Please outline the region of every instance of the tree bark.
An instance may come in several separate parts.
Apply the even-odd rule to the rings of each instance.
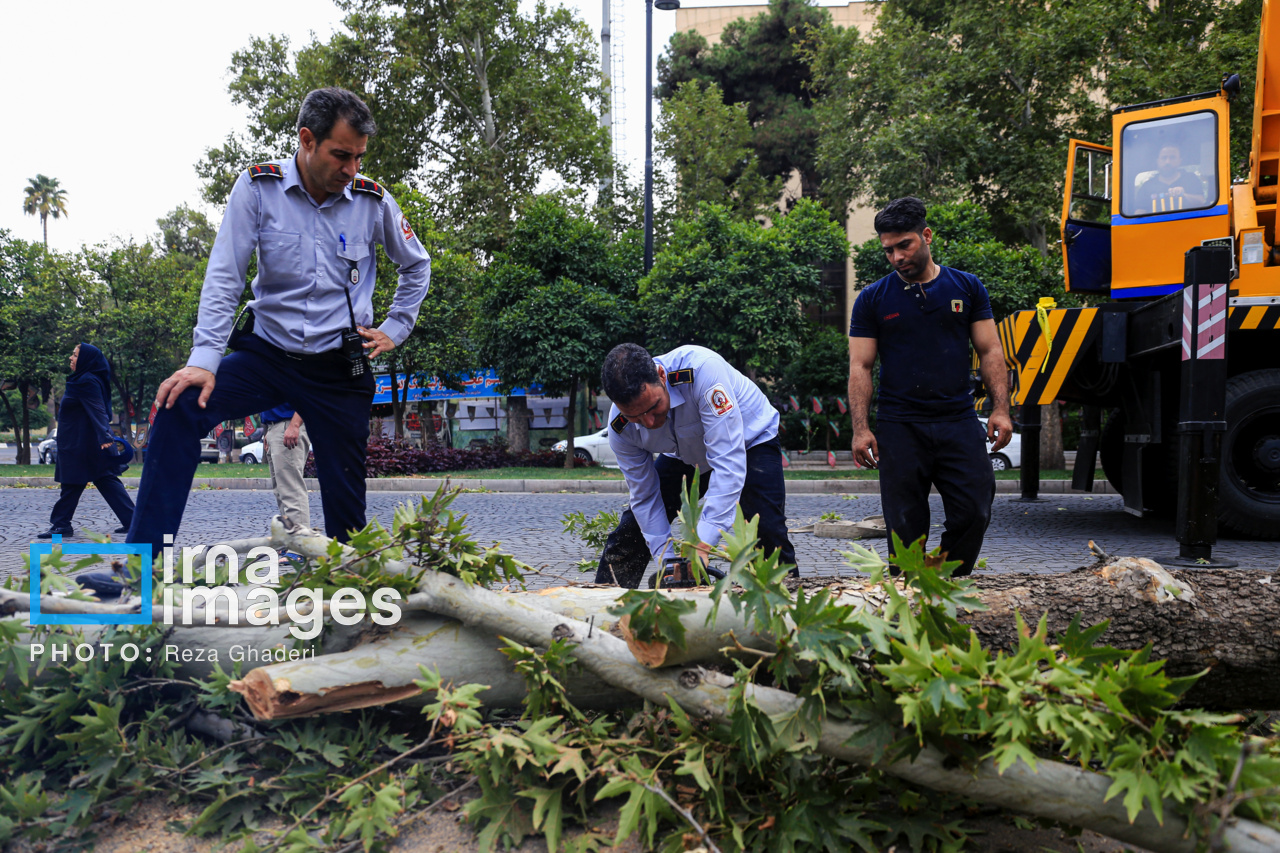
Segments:
[[[1280,682],[1274,675],[1280,663],[1280,586],[1271,575],[1252,571],[1199,569],[1168,572],[1177,583],[1193,592],[1186,600],[1153,600],[1160,593],[1160,580],[1105,579],[1096,565],[1064,574],[999,575],[979,578],[981,597],[990,610],[963,614],[960,618],[974,627],[985,647],[1010,650],[1017,640],[1012,614],[1019,611],[1030,625],[1047,613],[1050,634],[1061,634],[1079,612],[1085,626],[1111,621],[1100,642],[1134,650],[1151,642],[1153,659],[1165,659],[1167,672],[1178,677],[1207,671],[1185,696],[1186,704],[1225,710],[1280,708]]]
[[[18,450],[16,456],[16,463],[22,465],[31,465],[30,418],[30,409],[28,397],[32,389],[28,380],[20,380],[18,386],[21,403],[20,407],[21,415],[21,424],[15,424],[16,437],[18,444]]]
[[[574,442],[576,421],[576,402],[578,383],[576,376],[571,382],[568,397],[566,439],[566,458],[564,464],[565,470],[572,470],[575,466],[575,446]]]
[[[527,453],[530,449],[530,425],[529,410],[526,396],[506,396],[506,407],[508,423],[507,430],[507,440],[510,453]]]
[[[1065,460],[1062,431],[1061,410],[1060,404],[1056,401],[1050,404],[1041,407],[1040,460],[1042,470],[1050,469],[1059,470],[1065,469]]]
[[[6,393],[8,392],[0,391],[0,398],[2,398],[9,417],[9,421],[15,433],[15,442],[20,435],[16,413]]]

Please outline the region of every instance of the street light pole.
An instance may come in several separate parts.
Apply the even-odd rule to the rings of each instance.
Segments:
[[[652,115],[653,92],[652,88],[653,44],[653,31],[652,16],[655,0],[646,0],[646,78],[645,163],[644,186],[644,271],[647,276],[653,265],[653,214]],[[680,0],[656,0],[656,5],[660,10],[673,11],[680,7]]]
[[[652,133],[652,28],[653,0],[646,0],[646,51],[645,132],[644,191],[644,243],[643,266],[646,275],[651,271],[653,263],[653,208]]]

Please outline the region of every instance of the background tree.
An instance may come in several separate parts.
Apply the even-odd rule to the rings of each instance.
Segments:
[[[552,194],[532,198],[517,220],[506,250],[499,253],[482,278],[473,328],[482,363],[496,368],[505,391],[540,383],[544,395],[569,395],[566,468],[573,468],[577,392],[583,381],[593,382],[609,348],[635,334],[635,283],[640,273],[641,256],[636,239],[619,240],[580,207]]]
[[[196,263],[209,257],[217,234],[217,228],[212,225],[205,214],[190,207],[183,203],[156,221],[161,230],[154,241],[168,255],[179,255],[186,259],[185,263],[193,267]]]
[[[810,324],[802,335],[803,344],[795,359],[786,365],[772,390],[775,403],[781,414],[781,442],[787,449],[811,449],[814,436],[820,437],[826,450],[848,448],[852,435],[851,417],[847,411],[841,412],[836,399],[846,400],[849,368],[847,330]],[[812,397],[818,397],[823,411],[815,414],[812,405]],[[790,396],[795,396],[800,404],[799,412],[790,406]]]
[[[83,262],[95,279],[93,288],[82,298],[88,309],[78,326],[81,333],[102,350],[111,367],[115,391],[120,400],[121,422],[134,433],[146,420],[160,382],[185,363],[190,351],[205,263],[179,251],[164,253],[153,243],[122,242],[111,248],[101,246],[82,250]]]
[[[1097,59],[1096,3],[1066,4],[1006,3],[989,0],[896,0],[884,3],[869,38],[861,39],[856,30],[826,29],[810,55],[816,81],[830,94],[819,106],[820,135],[818,154],[830,205],[840,210],[852,199],[867,197],[878,206],[897,196],[915,195],[930,203],[970,199],[988,209],[1001,237],[1019,239],[1045,251],[1047,231],[1060,206],[1060,189],[1067,139],[1082,132],[1083,118],[1100,110],[1091,100],[1091,70]]]
[[[429,213],[428,199],[405,185],[393,185],[390,190],[431,256],[431,281],[429,293],[421,304],[415,326],[407,340],[384,357],[388,371],[393,378],[403,373],[406,380],[399,389],[392,382],[392,405],[396,436],[403,438],[410,380],[415,378],[420,386],[433,376],[456,390],[463,375],[479,366],[470,337],[472,295],[478,270],[470,255],[459,248],[456,236],[436,230]],[[378,274],[374,297],[375,323],[380,322],[391,303],[398,283],[395,267],[379,245],[377,249]],[[428,430],[424,423],[423,436],[425,440]]]
[[[30,180],[24,191],[23,211],[28,215],[39,215],[42,227],[44,245],[47,249],[47,220],[51,217],[55,219],[68,215],[66,207],[66,190],[59,188],[59,180],[40,174]]]
[[[655,139],[659,152],[673,162],[675,171],[674,212],[677,216],[691,216],[702,201],[726,205],[740,216],[751,217],[765,207],[775,204],[781,191],[781,178],[766,180],[760,173],[759,158],[752,146],[752,131],[745,104],[726,104],[719,86],[713,82],[704,86],[693,80],[678,84],[674,95],[663,102]]]
[[[18,409],[7,412],[17,425],[17,464],[31,464],[31,411],[52,394],[53,380],[69,372],[67,360],[78,339],[76,325],[83,315],[76,294],[88,288],[86,271],[74,257],[51,253],[36,244],[12,238],[8,232],[0,231],[0,377],[18,392]],[[6,393],[3,402],[7,408],[13,408]]]
[[[665,54],[658,59],[658,97],[664,101],[675,96],[679,84],[689,81],[720,86],[725,104],[746,104],[754,148],[763,176],[789,179],[794,171],[799,173],[803,196],[816,196],[820,180],[816,162],[817,125],[813,110],[816,89],[808,63],[798,48],[811,31],[830,26],[830,15],[807,0],[771,0],[767,10],[749,19],[739,19],[726,26],[717,45],[711,47],[703,35],[689,30],[674,33]]]
[[[1046,253],[1050,234],[1056,235],[1068,138],[1108,141],[1112,106],[1215,89],[1223,72],[1239,71],[1247,94],[1232,109],[1233,154],[1239,170],[1247,161],[1260,3],[1255,0],[1167,0],[1151,3],[1114,3],[1109,0],[1081,0],[1069,4],[1009,3],[993,0],[891,0],[883,4],[869,37],[829,26],[804,47],[817,84],[826,95],[818,107],[819,132],[818,157],[830,206],[842,211],[851,199],[866,199],[876,206],[902,195],[916,195],[930,203],[972,199],[990,212],[996,236],[1006,241],[1027,242]]]
[[[1223,74],[1239,73],[1243,83],[1241,93],[1231,106],[1231,159],[1234,178],[1247,177],[1252,136],[1252,117],[1262,0],[1162,0],[1140,4],[1104,4],[1107,40],[1099,56],[1098,81],[1110,106],[1138,103],[1216,89]],[[1096,110],[1088,139],[1102,141],[1110,136],[1110,115]]]
[[[302,95],[316,86],[341,85],[365,96],[381,128],[371,140],[364,169],[379,181],[415,184],[432,198],[438,222],[464,229],[467,243],[491,251],[501,246],[511,225],[514,201],[528,195],[546,178],[571,186],[595,186],[610,169],[609,139],[598,123],[606,95],[598,67],[597,49],[591,31],[567,9],[538,2],[522,12],[518,0],[413,0],[404,4],[343,0],[345,30],[322,43],[315,40],[291,57],[287,41],[276,37],[257,39],[232,57],[232,99],[250,108],[248,134],[230,137],[224,147],[211,149],[198,169],[206,180],[206,198],[222,203],[236,174],[257,158],[287,155],[297,147],[293,127]]]
[[[686,343],[706,346],[752,377],[775,370],[797,355],[807,326],[802,306],[829,295],[821,286],[821,265],[844,257],[849,249],[842,229],[817,202],[802,198],[786,215],[780,216],[767,228],[756,222],[736,220],[725,207],[703,203],[694,217],[676,223],[672,238],[656,257],[652,272],[640,283],[640,302],[651,351],[661,352]]]

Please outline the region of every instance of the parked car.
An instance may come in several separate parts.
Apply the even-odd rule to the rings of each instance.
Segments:
[[[49,437],[38,444],[38,456],[40,464],[56,464],[57,458],[57,444],[56,439],[57,431],[56,427],[49,433]]]
[[[259,440],[246,445],[240,450],[239,461],[243,464],[257,464],[265,460],[263,442]]]
[[[1008,470],[1020,467],[1021,459],[1021,436],[1015,432],[1011,437],[1010,443],[998,452],[989,453],[993,470]],[[984,431],[987,429],[987,419],[979,418]]]
[[[206,462],[217,463],[219,460],[219,452],[217,444],[217,439],[210,435],[201,439],[201,449],[200,462]]]
[[[608,426],[600,431],[585,435],[575,437],[574,457],[590,462],[594,461],[604,467],[619,468],[616,458],[609,445]],[[552,450],[559,452],[565,452],[568,441],[562,440],[552,446]]]

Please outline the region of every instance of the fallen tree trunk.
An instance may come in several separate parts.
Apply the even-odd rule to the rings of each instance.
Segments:
[[[1085,626],[1111,620],[1102,642],[1132,650],[1151,642],[1153,658],[1166,660],[1166,671],[1177,676],[1206,672],[1185,698],[1188,704],[1227,710],[1280,708],[1280,681],[1271,676],[1280,668],[1280,583],[1270,583],[1271,575],[1240,570],[1192,570],[1167,572],[1146,560],[1121,560],[1112,567],[1094,566],[1063,574],[1002,574],[977,577],[978,596],[988,610],[962,612],[959,619],[973,626],[985,647],[1009,651],[1018,644],[1015,611],[1033,624],[1046,613],[1051,634],[1061,633],[1079,612]],[[319,659],[274,664],[266,654],[271,648],[293,644],[284,626],[273,629],[225,626],[176,629],[169,639],[175,654],[184,659],[183,675],[206,675],[212,661],[229,662],[234,646],[246,672],[263,664],[272,664],[256,679],[255,712],[267,718],[288,707],[287,716],[341,709],[336,691],[360,684],[361,706],[411,697],[419,663],[438,667],[447,679],[492,684],[484,700],[493,707],[517,707],[524,686],[505,663],[491,634],[463,631],[436,633],[448,620],[417,624],[409,617],[426,615],[430,602],[415,595],[404,603],[406,640],[420,651],[412,665],[392,649],[398,633],[360,645],[351,662],[330,655],[352,649],[357,639],[329,628]],[[721,607],[715,625],[705,624],[711,605],[705,591],[676,591],[669,594],[698,601],[698,610],[682,619],[688,631],[685,649],[634,642],[607,612],[618,594],[617,588],[581,586],[512,594],[539,608],[587,622],[629,641],[637,660],[654,667],[719,662],[730,635],[747,648],[771,651],[772,639],[758,634],[728,606]],[[849,580],[826,585],[831,594],[852,606],[880,605],[879,594],[865,581]],[[45,612],[137,612],[131,607],[43,598]],[[582,684],[583,707],[617,707],[618,697],[598,685]],[[27,595],[0,590],[0,604],[29,610]],[[314,698],[332,694],[335,708]],[[277,697],[267,685],[280,684]],[[98,630],[85,628],[91,640]],[[225,607],[216,614],[225,621]]]
[[[1085,626],[1111,621],[1100,642],[1124,649],[1137,649],[1150,642],[1153,659],[1165,659],[1167,673],[1178,676],[1206,673],[1183,698],[1187,704],[1214,709],[1280,710],[1280,624],[1280,586],[1270,574],[1253,571],[1196,569],[1166,572],[1147,560],[1130,560],[1118,570],[1094,566],[1063,574],[1030,574],[981,576],[978,580],[980,597],[989,610],[962,613],[959,618],[974,627],[984,647],[1011,650],[1017,642],[1014,614],[1018,611],[1030,625],[1046,614],[1050,635],[1062,633],[1079,613]],[[1177,596],[1167,591],[1172,586],[1185,591]]]
[[[661,705],[672,699],[693,716],[709,719],[727,720],[733,679],[697,667],[654,670],[639,663],[625,641],[588,623],[530,605],[529,596],[512,596],[469,585],[449,575],[429,571],[421,577],[420,594],[433,611],[495,636],[505,636],[524,644],[545,648],[558,639],[572,644],[579,663],[604,682]],[[1190,853],[1198,847],[1187,821],[1178,814],[1173,803],[1165,803],[1162,823],[1149,808],[1130,821],[1120,797],[1105,800],[1110,781],[1104,776],[1058,762],[1041,760],[1034,770],[1019,759],[1001,774],[990,759],[971,769],[952,769],[950,757],[932,747],[926,747],[913,759],[875,766],[916,784],[1097,831],[1157,851]],[[874,748],[848,745],[862,727],[829,718],[822,722],[817,751],[843,761],[874,765]],[[1280,833],[1255,822],[1239,819],[1222,827],[1221,839],[1227,850],[1245,853],[1280,850]],[[772,688],[747,684],[746,693],[762,712],[771,716],[797,713],[802,703],[798,696]],[[310,557],[326,554],[330,541],[319,535],[290,535],[277,525],[272,530],[280,538],[277,547],[288,547]],[[1115,582],[1146,590],[1136,578],[1117,571]],[[1186,605],[1186,589],[1163,593]],[[248,692],[245,682],[232,682],[232,690]],[[1151,593],[1158,600],[1162,589]]]
[[[420,591],[404,603],[408,616],[397,635],[370,643],[366,637],[336,632],[322,658],[291,671],[297,680],[329,670],[329,682],[314,681],[310,690],[299,690],[293,710],[301,713],[377,704],[418,695],[412,680],[419,664],[457,666],[461,681],[477,681],[455,640],[470,631],[487,657],[506,702],[517,701],[523,688],[493,651],[500,636],[545,649],[556,638],[571,643],[587,675],[569,685],[572,699],[592,695],[600,706],[641,699],[664,704],[669,698],[703,719],[726,719],[732,680],[699,666],[660,666],[678,659],[670,649],[630,645],[620,637],[621,627],[596,616],[617,594],[613,589],[568,589],[516,596],[469,586],[448,575],[429,572],[420,579]],[[1139,637],[1144,625],[1171,624],[1162,636],[1176,637],[1177,627],[1223,619],[1215,609],[1229,606],[1231,589],[1245,596],[1256,586],[1264,589],[1250,614],[1280,625],[1265,614],[1276,605],[1274,593],[1255,573],[1228,573],[1220,584],[1196,584],[1196,573],[1174,576],[1143,560],[1063,575],[1067,605],[1053,599],[1057,592],[1049,578],[1001,578],[986,591],[995,612],[968,616],[994,647],[1013,644],[1015,635],[1009,606],[1019,606],[1033,619],[1038,608],[1072,613],[1084,607],[1116,614],[1118,636]],[[969,769],[954,768],[945,754],[928,747],[912,760],[877,766],[916,784],[1098,831],[1158,851],[1192,851],[1188,824],[1167,804],[1163,826],[1146,810],[1130,824],[1120,798],[1104,801],[1109,779],[1059,762],[1041,761],[1034,770],[1019,761],[1000,775],[990,761]],[[690,618],[692,654],[710,656],[721,650],[731,626],[736,640],[748,646],[767,646],[771,639],[753,634],[725,605],[715,626],[704,627],[705,603]],[[848,746],[859,727],[827,718],[815,748],[835,759],[872,765],[872,750]],[[1280,834],[1253,822],[1241,821],[1225,827],[1226,850],[1246,851],[1280,850]],[[293,687],[279,664],[255,670],[232,687],[266,708],[259,685],[267,684],[279,694]],[[176,629],[172,636],[219,646],[240,641],[241,632],[282,633],[284,625],[271,630],[204,626]],[[802,701],[791,693],[755,685],[746,687],[749,698],[767,715],[795,714]],[[309,531],[291,534],[276,525],[272,544],[315,558],[327,553],[332,542]],[[869,586],[849,581],[832,589],[863,607],[877,604]],[[372,659],[356,677],[333,663],[362,655]],[[379,679],[394,662],[400,683],[389,685]],[[1035,599],[1029,589],[1042,580],[1047,600]],[[444,653],[425,653],[433,640],[447,641]],[[343,639],[347,645],[364,642],[342,657]],[[277,697],[277,711],[288,706]]]

